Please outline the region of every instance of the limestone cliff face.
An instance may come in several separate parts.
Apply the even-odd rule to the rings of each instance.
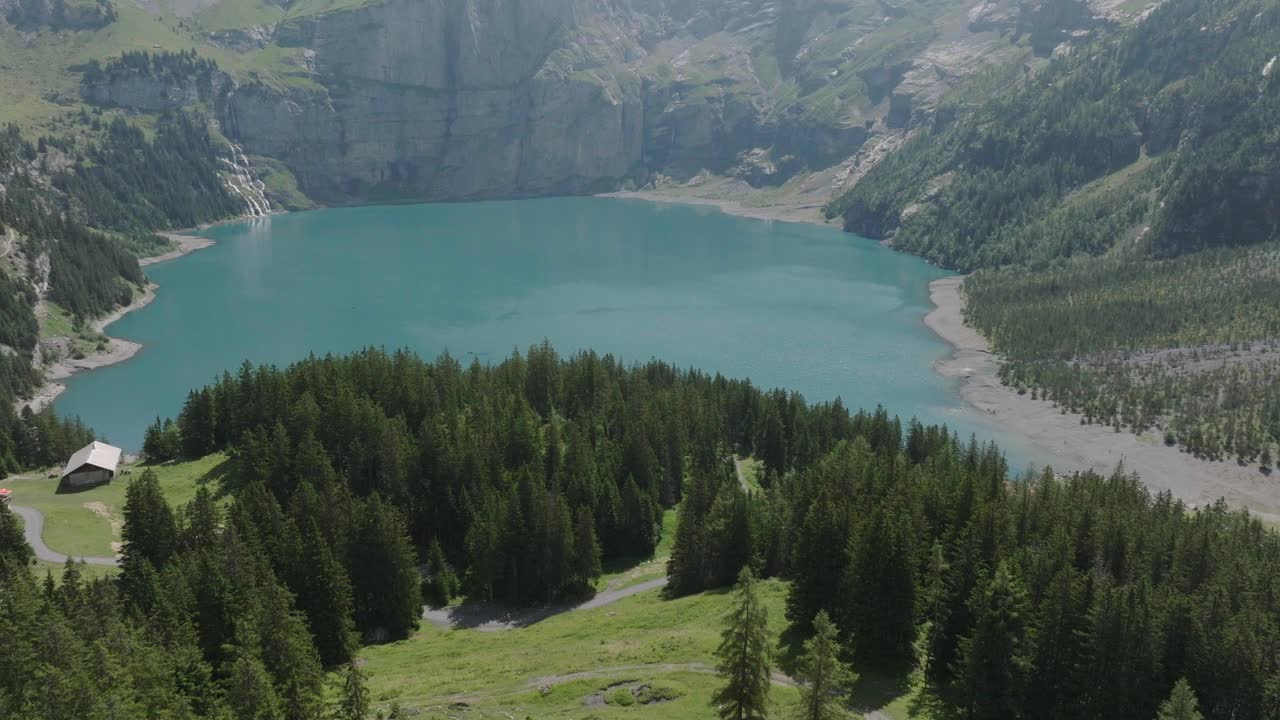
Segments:
[[[260,45],[290,55],[304,82],[281,82],[244,75],[217,102],[223,132],[251,154],[283,160],[308,195],[327,203],[390,199],[449,200],[593,192],[659,178],[690,179],[705,170],[759,185],[778,185],[798,173],[850,165],[840,176],[852,179],[904,135],[929,120],[941,96],[970,74],[1012,52],[1009,41],[983,28],[963,29],[972,0],[941,0],[928,7],[877,0],[375,0],[311,15],[285,18],[274,25],[210,33],[207,39],[244,53]]]
[[[639,170],[643,144],[643,108],[635,75],[619,78],[554,71],[547,62],[574,26],[577,8],[570,0],[531,3],[518,0],[392,0],[347,11],[308,18],[279,28],[276,43],[307,48],[321,90],[280,92],[261,85],[244,85],[228,95],[221,114],[226,130],[250,152],[286,160],[308,193],[327,201],[389,197],[455,199],[581,192],[613,186]]]

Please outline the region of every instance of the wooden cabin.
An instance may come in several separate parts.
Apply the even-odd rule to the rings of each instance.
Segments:
[[[61,482],[65,487],[84,487],[109,482],[115,477],[122,454],[122,449],[95,440],[71,456],[62,473]]]

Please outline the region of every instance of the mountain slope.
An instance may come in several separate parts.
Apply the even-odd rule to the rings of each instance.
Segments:
[[[1280,73],[1273,71],[1275,53],[1280,44],[1280,7],[1264,0],[1221,2],[1170,0],[1116,41],[1083,47],[972,110],[950,109],[939,117],[960,116],[953,122],[937,122],[832,204],[828,212],[843,216],[846,229],[874,237],[892,237],[895,246],[953,267],[971,269],[1105,252],[1126,238],[1136,240],[1140,252],[1164,256],[1212,246],[1246,244],[1276,237],[1280,212]]]
[[[1233,458],[1268,472],[1280,446],[1280,303],[1280,276],[1275,273],[1280,227],[1280,5],[1262,0],[1169,0],[1138,25],[1112,40],[1082,47],[984,103],[939,111],[939,119],[828,207],[851,231],[890,240],[895,247],[962,270],[979,270],[965,283],[967,319],[983,332],[1003,358],[1002,379],[1021,392],[1029,391],[1090,422],[1146,433],[1207,459]]]

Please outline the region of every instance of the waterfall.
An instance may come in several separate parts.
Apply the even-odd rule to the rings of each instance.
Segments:
[[[257,177],[240,146],[234,143],[229,143],[232,152],[230,159],[222,158],[222,162],[228,167],[223,177],[229,189],[244,200],[249,217],[265,217],[271,215],[271,206],[265,195],[265,184]]]

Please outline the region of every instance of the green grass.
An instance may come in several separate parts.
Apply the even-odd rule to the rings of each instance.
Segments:
[[[57,337],[65,337],[71,341],[71,352],[74,357],[77,353],[82,357],[95,353],[100,343],[105,343],[107,338],[104,334],[95,332],[88,324],[81,324],[78,328],[72,314],[55,303],[50,302],[45,304],[46,310],[45,316],[40,324],[40,331],[39,335],[42,340]]]
[[[622,589],[651,580],[664,577],[666,573],[666,565],[669,558],[676,531],[677,509],[673,508],[665,511],[662,520],[662,537],[652,556],[648,558],[631,558],[610,560],[604,564],[602,576],[596,582],[597,591],[608,589]]]
[[[49,562],[37,560],[32,563],[31,570],[38,581],[43,581],[47,573],[51,574],[55,582],[60,583],[65,569],[63,564]],[[81,564],[79,569],[82,578],[88,580],[114,577],[118,575],[120,571],[117,567],[96,565]]]
[[[748,489],[753,492],[760,492],[762,489],[760,479],[763,473],[763,462],[756,458],[747,457],[749,458],[735,458],[735,463],[741,472],[742,476],[746,483]]]
[[[157,51],[162,50],[178,51],[202,46],[203,54],[210,54],[209,49],[177,28],[171,13],[162,18],[151,15],[133,3],[115,3],[119,16],[116,21],[97,31],[43,31],[32,36],[20,32],[7,23],[0,24],[0,123],[14,122],[28,130],[47,130],[66,112],[81,109],[78,87],[80,75],[70,69],[93,59],[101,60],[131,50]]]
[[[121,468],[127,475],[118,476],[114,482],[77,492],[57,494],[58,477],[47,477],[48,473],[6,479],[3,484],[13,491],[13,503],[35,508],[44,515],[44,540],[52,550],[74,556],[107,556],[113,554],[112,543],[119,543],[126,489],[131,476],[142,473],[143,466],[133,465]],[[226,455],[219,453],[194,461],[154,466],[166,498],[173,507],[184,504],[192,499],[199,484],[216,475],[218,467],[226,460]],[[56,476],[61,468],[51,471]]]
[[[613,717],[704,718],[711,716],[710,696],[719,683],[712,671],[722,618],[734,597],[727,591],[715,591],[676,600],[663,600],[659,591],[649,591],[605,607],[562,614],[526,628],[489,633],[472,630],[444,631],[429,625],[409,640],[362,650],[372,696],[381,708],[397,700],[404,708],[421,710],[423,719],[452,715],[459,718],[500,717],[506,712],[516,717],[607,718]],[[787,584],[774,580],[761,583],[762,598],[769,611],[771,628],[776,635],[785,628],[784,609]],[[672,700],[648,704],[617,702],[617,683],[674,690]],[[773,696],[779,718],[788,715],[796,702],[797,692],[789,687],[775,686]],[[602,702],[588,706],[590,696],[603,692]]]
[[[194,20],[202,30],[207,32],[231,29],[245,28],[257,25],[270,25],[279,21],[285,13],[280,5],[253,0],[220,0],[222,1],[203,9],[195,15]]]

